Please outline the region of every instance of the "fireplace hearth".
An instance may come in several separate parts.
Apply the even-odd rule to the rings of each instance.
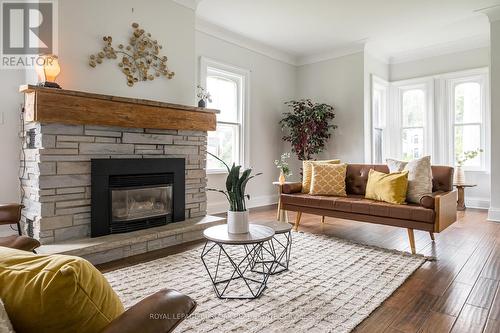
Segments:
[[[181,221],[185,219],[185,160],[181,158],[154,158],[150,159],[91,159],[91,186],[92,190],[91,213],[91,238],[110,234],[127,232],[165,225],[169,223]]]

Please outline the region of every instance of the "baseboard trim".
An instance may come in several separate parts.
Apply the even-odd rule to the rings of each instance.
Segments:
[[[489,221],[500,222],[500,208],[496,208],[490,207],[488,211],[488,218],[487,218]]]
[[[490,207],[490,203],[489,198],[477,197],[471,197],[467,198],[467,196],[465,200],[466,207],[470,208],[481,209],[489,209]]]
[[[278,200],[277,195],[263,195],[265,196],[252,197],[247,203],[247,208],[253,208],[275,204],[276,204]],[[207,213],[212,215],[215,214],[225,213],[228,209],[228,203],[224,200],[225,201],[209,202],[207,204]]]

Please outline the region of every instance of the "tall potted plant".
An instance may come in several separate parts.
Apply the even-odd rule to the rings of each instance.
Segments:
[[[224,165],[228,171],[228,175],[226,181],[226,190],[209,188],[208,191],[215,191],[224,194],[229,203],[230,208],[227,213],[227,218],[228,232],[235,234],[245,233],[249,232],[248,213],[246,206],[246,200],[251,197],[245,193],[247,183],[253,178],[263,173],[258,173],[252,176],[251,173],[252,169],[246,169],[240,174],[241,166],[236,166],[234,162],[231,167],[218,157],[210,153],[208,153]]]
[[[337,129],[336,125],[330,123],[335,117],[334,108],[330,105],[322,103],[314,103],[309,99],[303,99],[296,101],[294,100],[284,103],[291,108],[291,112],[286,112],[280,122],[281,128],[289,133],[282,137],[285,141],[290,142],[292,146],[292,150],[300,160],[307,160],[311,159],[313,155],[320,153],[324,148],[326,143],[331,136],[330,130]]]

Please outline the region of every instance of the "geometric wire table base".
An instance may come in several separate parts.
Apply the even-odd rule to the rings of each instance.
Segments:
[[[271,275],[274,275],[288,270],[289,263],[291,252],[292,238],[291,231],[284,233],[276,233],[271,240],[267,242],[263,245],[264,249],[263,253],[265,258],[256,258],[255,262],[252,263],[252,271],[257,272],[261,272],[253,269],[257,265],[271,265],[270,269]]]
[[[267,287],[267,282],[272,270],[275,265],[265,263],[265,258],[271,258],[273,263],[275,262],[275,258],[272,252],[268,251],[269,245],[264,248],[264,243],[269,243],[272,241],[257,242],[257,243],[241,245],[237,244],[224,244],[207,240],[203,249],[201,256],[202,261],[207,271],[216,294],[218,298],[231,299],[253,299],[258,298]]]

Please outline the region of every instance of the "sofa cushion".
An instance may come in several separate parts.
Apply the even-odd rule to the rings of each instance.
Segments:
[[[388,174],[380,172],[374,170],[370,170],[365,195],[366,198],[396,204],[401,204],[405,203],[408,185],[408,171],[397,172]]]
[[[408,170],[408,180],[407,201],[413,203],[420,203],[421,198],[426,195],[432,193],[432,176],[430,156],[424,156],[424,157],[407,162],[393,159],[386,159],[390,172],[399,172],[404,170]]]
[[[302,171],[303,175],[302,184],[302,193],[309,193],[312,179],[312,165],[318,163],[339,164],[341,160],[335,159],[332,160],[322,160],[318,161],[310,160],[306,160],[302,162]]]
[[[346,196],[345,184],[346,164],[335,164],[319,163],[312,165],[312,179],[310,191],[310,195],[323,195]]]
[[[23,251],[0,247],[0,297],[4,303],[10,319],[16,331],[25,333],[62,332],[77,332],[84,333],[99,332],[124,311],[123,305],[103,275],[90,263],[82,258],[62,255],[37,255]]]
[[[425,208],[419,205],[413,204],[397,205],[366,199],[361,195],[349,195],[345,197],[317,196],[306,194],[281,194],[281,203],[285,205],[290,205],[330,210],[361,214],[415,221],[430,223],[434,223],[434,210]]]

